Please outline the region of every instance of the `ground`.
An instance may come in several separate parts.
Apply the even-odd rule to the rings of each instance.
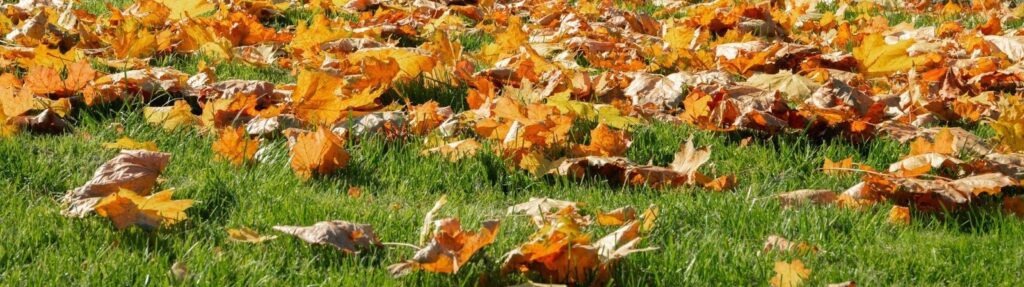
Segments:
[[[239,168],[212,159],[211,142],[215,139],[195,129],[170,133],[144,123],[138,102],[84,110],[75,116],[74,132],[57,136],[22,134],[0,140],[0,271],[1,285],[109,285],[116,286],[169,285],[177,283],[169,271],[175,262],[183,262],[194,285],[220,286],[233,285],[419,286],[510,285],[524,282],[524,277],[497,277],[502,255],[534,232],[527,218],[506,215],[506,207],[538,196],[584,202],[586,211],[608,210],[627,205],[642,208],[654,203],[663,212],[645,245],[660,249],[630,256],[616,268],[611,284],[632,286],[729,285],[765,285],[773,275],[774,261],[798,258],[795,254],[762,253],[764,238],[773,234],[813,243],[823,249],[818,255],[798,257],[813,271],[808,286],[854,280],[863,286],[894,285],[1008,285],[1024,277],[1024,251],[1013,239],[1024,238],[1023,221],[995,210],[980,209],[953,216],[917,214],[911,226],[887,225],[889,203],[862,210],[815,206],[784,210],[772,195],[803,188],[844,189],[858,182],[858,174],[826,175],[820,169],[825,158],[846,158],[882,169],[908,151],[905,146],[885,138],[858,145],[841,139],[817,139],[798,134],[721,134],[663,123],[638,128],[627,156],[636,162],[666,165],[681,143],[693,135],[695,144],[712,146],[711,169],[720,174],[736,174],[740,185],[731,191],[715,192],[694,188],[653,189],[642,187],[616,187],[600,179],[575,180],[558,177],[535,177],[507,166],[499,157],[487,151],[457,163],[423,155],[420,137],[394,143],[370,135],[347,147],[353,156],[349,167],[332,176],[301,182],[288,167],[285,147],[270,155],[271,162]],[[450,201],[441,215],[458,217],[473,229],[484,219],[503,219],[497,242],[481,251],[455,275],[417,273],[398,279],[391,278],[384,267],[412,256],[411,249],[397,247],[358,256],[346,255],[329,248],[313,246],[286,236],[258,245],[228,242],[225,229],[246,226],[270,235],[275,224],[308,225],[318,221],[339,219],[370,224],[386,242],[414,242],[424,214],[442,194]],[[61,216],[59,198],[67,191],[86,182],[94,170],[117,152],[100,146],[123,136],[156,143],[162,151],[174,154],[160,186],[177,188],[179,197],[198,200],[185,222],[154,233],[138,229],[114,230],[106,218],[71,219]],[[281,83],[294,81],[288,71],[227,63],[217,68],[219,78],[258,79]],[[154,65],[170,65],[192,74],[197,58],[172,57],[154,60]],[[357,199],[346,195],[350,186],[362,187],[364,194]],[[83,7],[101,12],[101,1],[88,1]],[[985,127],[966,127],[984,136],[990,133]],[[113,126],[118,123],[126,128],[121,134]],[[295,21],[310,15],[296,12]],[[434,91],[418,91],[427,99]],[[749,136],[753,140],[745,146],[740,142]],[[270,144],[284,146],[283,138]]]

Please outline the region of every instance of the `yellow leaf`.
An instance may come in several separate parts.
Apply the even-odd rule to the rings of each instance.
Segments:
[[[123,229],[133,225],[137,225],[148,230],[173,224],[187,219],[187,215],[184,211],[192,206],[193,200],[172,200],[173,188],[149,196],[143,197],[128,189],[123,189],[102,199],[95,207],[97,214],[110,219],[118,229]]]
[[[213,10],[217,7],[213,4],[206,0],[154,0],[157,2],[165,5],[171,10],[168,16],[170,20],[176,20],[188,17],[195,17]]]
[[[859,47],[854,48],[853,53],[854,57],[858,60],[860,72],[870,78],[885,76],[891,74],[898,72],[904,72],[912,68],[916,60],[907,54],[907,49],[914,44],[914,40],[904,40],[892,45],[887,45],[882,35],[874,34],[865,37]]]
[[[1024,151],[1024,102],[1020,97],[1012,96],[1007,96],[999,105],[1001,113],[998,119],[989,124],[995,131],[998,139],[1003,148],[1012,151],[1019,152]]]
[[[376,60],[387,62],[389,58],[393,58],[398,63],[400,71],[393,80],[407,80],[415,78],[424,72],[432,70],[436,62],[429,52],[421,49],[412,48],[384,47],[382,48],[377,48],[361,49],[349,55],[348,60],[352,63],[357,63],[369,58],[378,59]]]
[[[321,72],[304,70],[300,72],[297,78],[297,87],[292,96],[293,106],[294,112],[298,118],[311,123],[317,124],[330,125],[337,121],[341,117],[343,110],[343,106],[342,99],[338,96],[339,90],[343,83],[343,79]]]
[[[804,280],[808,278],[811,272],[811,269],[806,269],[803,263],[799,260],[794,260],[788,263],[776,260],[774,269],[776,274],[770,281],[771,286],[778,287],[797,287],[802,285]]]
[[[133,139],[126,137],[122,137],[114,142],[110,142],[102,144],[103,147],[109,149],[141,150],[158,151],[158,147],[154,141],[139,142]]]
[[[144,117],[148,123],[162,126],[166,130],[171,131],[183,127],[195,125],[199,123],[199,118],[191,113],[191,107],[183,100],[177,100],[173,106],[169,107],[144,107],[143,111]]]

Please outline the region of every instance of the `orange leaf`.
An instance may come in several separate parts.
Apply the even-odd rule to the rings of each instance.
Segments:
[[[590,132],[590,145],[577,145],[573,147],[573,153],[578,156],[587,156],[591,155],[600,156],[620,156],[624,154],[631,143],[627,131],[614,131],[605,124],[601,123]]]
[[[214,142],[212,148],[217,154],[217,159],[227,160],[232,164],[238,166],[253,159],[255,154],[259,148],[260,141],[249,138],[249,136],[244,127],[230,128],[222,129],[219,134],[218,140]]]
[[[909,225],[911,220],[911,215],[908,207],[894,205],[890,211],[888,218],[888,222],[895,225]]]
[[[301,178],[308,179],[314,175],[314,173],[322,175],[330,174],[337,169],[345,167],[349,160],[349,155],[344,148],[344,140],[326,128],[320,127],[314,132],[307,132],[299,134],[290,152],[291,156],[290,166]]]

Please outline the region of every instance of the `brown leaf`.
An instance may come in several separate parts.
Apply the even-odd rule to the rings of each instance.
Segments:
[[[574,209],[578,206],[576,202],[558,200],[547,198],[537,198],[531,197],[529,201],[512,206],[508,208],[507,213],[510,214],[522,213],[531,216],[534,223],[538,226],[543,226],[547,220],[545,218],[557,211],[568,207]]]
[[[800,253],[817,253],[819,250],[817,246],[811,245],[805,242],[792,242],[781,236],[775,235],[769,235],[764,244],[763,251],[768,252],[774,251],[787,252],[796,251]]]
[[[302,240],[312,244],[328,245],[332,246],[336,249],[345,253],[357,253],[362,250],[383,246],[378,239],[370,225],[366,224],[356,224],[345,221],[337,220],[333,221],[323,221],[307,227],[295,226],[274,226],[272,229],[295,236]]]
[[[121,189],[129,190],[142,195],[148,195],[156,183],[158,177],[168,163],[171,155],[167,153],[154,152],[142,150],[123,150],[116,156],[99,167],[95,172],[92,179],[80,187],[71,190],[62,198],[66,208],[61,212],[66,216],[73,217],[83,217],[93,210],[93,206],[104,197],[116,193]]]

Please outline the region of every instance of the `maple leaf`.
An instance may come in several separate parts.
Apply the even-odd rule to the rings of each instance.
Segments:
[[[19,92],[12,88],[0,88],[0,106],[2,109],[4,115],[11,118],[22,115],[36,108],[35,97],[29,93]]]
[[[392,276],[402,276],[414,270],[422,270],[441,273],[456,273],[462,265],[466,263],[474,253],[493,242],[497,235],[500,221],[494,220],[483,222],[479,231],[475,232],[463,230],[458,219],[450,218],[432,222],[435,227],[431,241],[421,249],[408,261],[389,266],[388,269]]]
[[[998,119],[989,124],[995,131],[1000,143],[1005,149],[1013,151],[1024,151],[1024,101],[1017,97],[1005,97],[1003,101],[1000,103],[1001,113]]]
[[[161,226],[171,225],[186,219],[187,215],[184,211],[193,205],[193,200],[172,200],[173,188],[144,197],[129,189],[121,189],[117,192],[109,195],[98,202],[95,207],[97,214],[110,219],[118,229],[123,229],[133,225],[149,230],[155,229]]]
[[[942,128],[939,133],[935,135],[933,140],[930,143],[927,139],[920,137],[910,144],[910,155],[917,155],[929,153],[935,153],[947,155],[953,155],[957,152],[954,146],[954,137],[949,128]]]
[[[320,126],[315,132],[303,132],[297,136],[294,145],[292,145],[290,153],[291,157],[290,164],[292,168],[298,175],[304,179],[309,179],[315,174],[326,175],[332,173],[335,169],[343,168],[348,164],[349,158],[349,154],[344,148],[344,141],[341,137]]]
[[[212,147],[213,151],[217,153],[218,158],[226,160],[232,164],[238,166],[253,159],[254,155],[259,150],[260,141],[250,138],[244,127],[227,128],[220,131],[218,139],[214,142]]]
[[[329,245],[340,251],[350,254],[373,248],[378,248],[383,246],[380,242],[371,226],[367,224],[358,224],[340,220],[323,221],[307,227],[297,226],[274,226],[272,229],[295,236],[302,240],[311,244]]]
[[[875,34],[865,36],[860,46],[854,48],[853,54],[859,63],[860,72],[869,77],[876,77],[885,76],[897,72],[904,72],[914,67],[916,60],[907,54],[907,49],[914,44],[914,40],[905,40],[891,45],[887,44],[881,35]]]
[[[853,162],[852,157],[848,157],[844,159],[837,162],[833,162],[830,158],[826,158],[822,168],[825,174],[833,175],[842,173],[852,168],[853,166]]]
[[[392,59],[397,62],[400,71],[392,80],[396,81],[413,79],[426,71],[430,71],[436,63],[436,59],[431,56],[429,52],[419,49],[413,48],[404,48],[384,47],[376,48],[362,49],[354,53],[348,55],[347,59],[354,64],[370,58],[386,62]]]
[[[606,125],[601,123],[590,132],[590,144],[586,145],[577,145],[573,147],[573,153],[580,156],[586,156],[590,155],[601,156],[620,156],[624,154],[631,143],[627,131],[613,131]]]
[[[811,272],[811,269],[806,269],[802,261],[797,259],[790,262],[776,261],[774,267],[776,274],[769,282],[771,286],[778,287],[797,287],[802,285],[804,280],[808,278]]]
[[[522,213],[531,216],[534,223],[538,226],[543,226],[545,223],[548,216],[554,213],[554,211],[562,210],[566,208],[576,209],[576,202],[558,200],[549,198],[539,198],[531,197],[529,201],[512,206],[507,209],[508,214]]]
[[[770,91],[780,91],[789,101],[800,102],[806,99],[816,90],[822,86],[808,78],[784,69],[775,74],[756,74],[749,78],[743,83],[751,86]]]
[[[338,95],[343,82],[341,78],[334,77],[326,73],[303,70],[305,71],[300,72],[297,78],[297,86],[292,95],[292,109],[298,118],[311,123],[329,125],[339,120],[344,110],[344,106],[341,99]]]

